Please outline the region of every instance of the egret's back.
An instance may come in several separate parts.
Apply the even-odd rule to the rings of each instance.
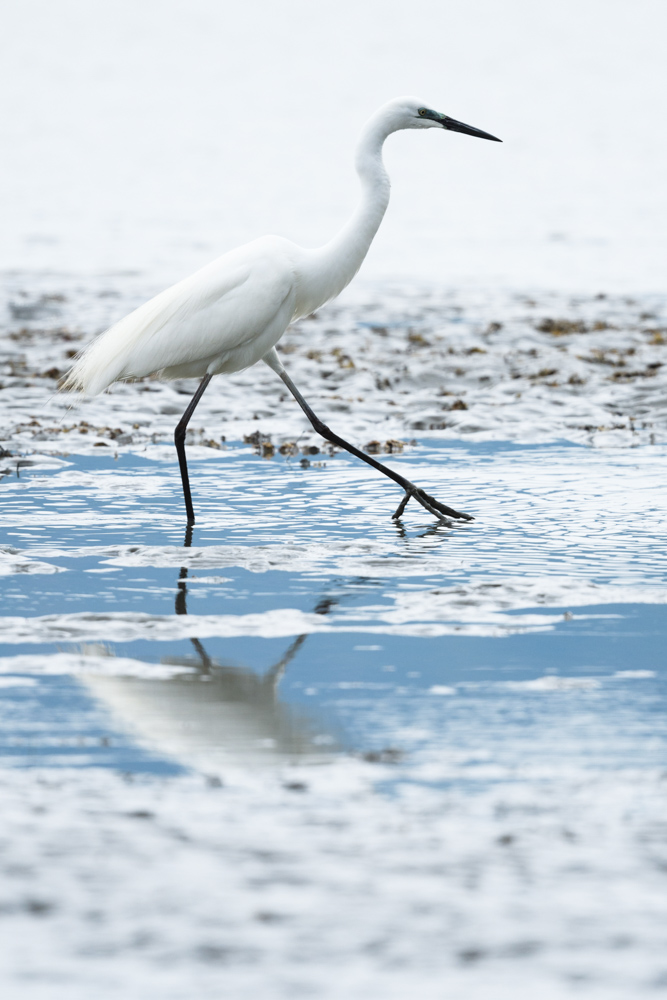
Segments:
[[[265,237],[222,256],[194,274],[162,292],[125,317],[100,336],[75,363],[63,385],[64,389],[80,390],[87,395],[96,395],[116,381],[156,374],[169,378],[239,370],[255,363],[275,344],[292,319],[296,297],[294,252],[290,243],[277,237]]]

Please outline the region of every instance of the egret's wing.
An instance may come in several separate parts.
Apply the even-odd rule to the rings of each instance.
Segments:
[[[189,277],[162,292],[111,327],[88,348],[69,373],[64,388],[80,389],[90,395],[96,394],[118,379],[141,376],[214,357],[235,348],[261,333],[281,309],[293,290],[294,274],[289,254],[282,249],[282,241],[261,240],[225,255]]]

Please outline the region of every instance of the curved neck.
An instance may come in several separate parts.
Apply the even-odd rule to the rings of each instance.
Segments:
[[[361,183],[361,200],[355,212],[338,234],[321,248],[308,252],[308,266],[301,282],[299,299],[303,299],[303,309],[299,309],[300,316],[314,310],[340,293],[352,279],[359,269],[384,216],[390,197],[390,182],[382,160],[382,145],[392,130],[383,116],[375,115],[369,122],[362,135],[356,154],[356,167]]]

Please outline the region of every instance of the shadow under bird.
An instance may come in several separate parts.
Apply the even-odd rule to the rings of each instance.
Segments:
[[[243,370],[262,360],[280,376],[318,434],[355,456],[396,482],[405,492],[394,518],[399,518],[412,497],[437,518],[473,519],[434,499],[422,489],[338,436],[316,415],[286,372],[275,347],[290,323],[315,311],[340,293],[357,273],[383,218],[389,200],[390,182],[381,157],[385,138],[401,129],[437,128],[499,142],[496,137],[433,110],[413,97],[400,97],[385,104],[367,122],[357,148],[356,164],[362,190],[361,202],[348,222],[334,238],[318,249],[305,249],[279,236],[265,236],[229,252],[151,299],[103,333],[76,361],[62,387],[94,396],[117,381],[155,375],[165,379],[197,377],[202,379],[174,433],[189,525],[195,521],[185,450],[186,426],[213,376]]]

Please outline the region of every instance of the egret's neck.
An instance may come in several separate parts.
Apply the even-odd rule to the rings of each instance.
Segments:
[[[356,166],[362,190],[360,203],[351,218],[336,236],[321,248],[308,252],[308,260],[300,290],[299,314],[303,315],[316,309],[342,291],[358,271],[367,253],[387,208],[390,192],[390,182],[382,160],[382,146],[388,134],[393,130],[380,118],[376,117],[369,122],[357,149]]]

